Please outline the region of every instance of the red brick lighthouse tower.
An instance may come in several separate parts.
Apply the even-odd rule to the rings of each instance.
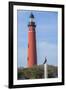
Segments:
[[[28,63],[28,67],[31,67],[37,64],[37,58],[36,45],[36,36],[35,27],[36,27],[34,19],[34,16],[31,12],[30,16],[30,20],[28,25],[29,29],[28,34],[28,58],[27,59]]]

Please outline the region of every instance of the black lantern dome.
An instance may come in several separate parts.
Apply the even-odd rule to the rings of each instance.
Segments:
[[[32,12],[30,15],[30,18],[34,18],[34,16]]]

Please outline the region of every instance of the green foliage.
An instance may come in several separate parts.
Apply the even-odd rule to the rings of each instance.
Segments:
[[[22,68],[18,69],[18,79],[37,79],[44,78],[44,69],[43,65],[38,65],[40,66],[34,66],[31,68],[24,68],[20,69]],[[48,78],[56,77],[54,75],[53,77],[54,73],[57,74],[57,67],[48,65]]]

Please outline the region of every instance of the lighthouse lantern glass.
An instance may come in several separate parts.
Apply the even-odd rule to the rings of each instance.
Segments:
[[[34,22],[34,18],[30,18],[30,22]]]

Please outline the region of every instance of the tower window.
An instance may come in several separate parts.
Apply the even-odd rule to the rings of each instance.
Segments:
[[[29,58],[26,59],[29,60]]]
[[[29,45],[28,43],[28,47],[29,49]]]

